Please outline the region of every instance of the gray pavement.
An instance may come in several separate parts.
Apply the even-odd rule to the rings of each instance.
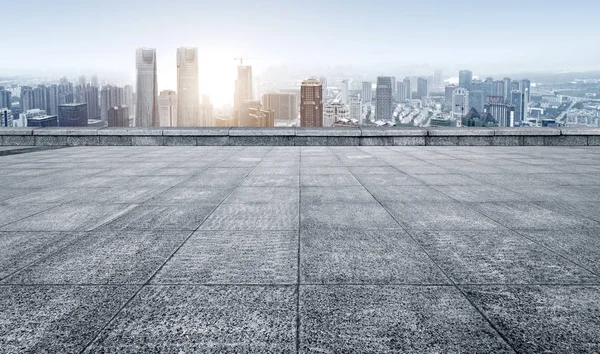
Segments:
[[[0,353],[195,352],[323,353],[444,352],[600,353],[600,148],[588,147],[73,147],[0,156]]]

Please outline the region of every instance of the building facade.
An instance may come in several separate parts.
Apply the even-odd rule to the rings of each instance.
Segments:
[[[169,127],[174,127],[178,126],[178,96],[175,91],[169,90],[162,90],[159,95],[159,110],[160,126]]]
[[[428,98],[429,94],[428,87],[428,83],[426,78],[420,77],[417,81],[417,93],[420,99]]]
[[[59,114],[58,115],[59,127],[84,127],[88,125],[87,108],[87,104],[83,103],[73,103],[67,104],[59,105],[58,110]]]
[[[393,121],[393,114],[392,87],[391,77],[377,77],[376,96],[376,120],[387,121]]]
[[[461,87],[457,87],[459,88],[454,89],[452,96],[452,118],[456,119],[464,117],[468,113],[469,109],[469,91]]]
[[[241,65],[237,67],[237,79],[235,82],[234,105],[234,119],[239,125],[241,112],[243,102],[249,100],[253,100],[252,71],[252,67]]]
[[[297,119],[298,115],[297,94],[293,93],[265,93],[262,97],[262,104],[265,109],[274,111],[274,119],[276,120],[293,121]]]
[[[332,127],[334,123],[343,120],[350,120],[350,111],[348,106],[342,102],[337,100],[333,100],[333,101],[323,105],[323,127]]]
[[[127,106],[121,105],[122,106],[110,107],[108,114],[108,127],[129,127],[129,110]]]
[[[458,86],[467,90],[467,91],[471,90],[471,85],[473,78],[473,76],[472,71],[468,70],[463,70],[459,71],[459,84]]]
[[[136,84],[137,88],[136,92],[137,98],[135,117],[135,127],[142,127],[159,126],[158,101],[157,69],[156,62],[156,49],[150,48],[138,48],[136,52],[136,63],[137,79]]]
[[[323,127],[323,107],[322,84],[318,79],[312,78],[303,81],[301,85],[300,121],[300,125],[303,127]]]
[[[366,82],[362,82],[362,88],[361,99],[363,103],[371,103],[372,99],[372,82],[368,81],[369,82],[365,81]]]
[[[191,48],[183,47],[177,49],[177,115],[176,126],[183,126],[187,127],[200,125],[200,111],[199,106],[200,104],[198,74],[198,52],[197,48]]]

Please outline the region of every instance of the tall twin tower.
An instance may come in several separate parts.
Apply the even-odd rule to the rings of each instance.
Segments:
[[[177,106],[177,126],[200,126],[200,109],[198,71],[198,57],[197,48],[182,47],[177,49],[177,95],[178,99]],[[137,87],[137,101],[135,123],[136,127],[160,126],[158,107],[157,69],[156,62],[156,48],[138,48],[136,52]]]

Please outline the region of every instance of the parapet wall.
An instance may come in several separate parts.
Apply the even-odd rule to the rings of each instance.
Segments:
[[[179,145],[200,146],[253,146],[262,145],[295,146],[461,146],[600,146],[600,128],[375,128],[367,127],[345,128],[242,128],[212,127],[210,128],[0,128],[0,145],[7,146],[175,146]]]

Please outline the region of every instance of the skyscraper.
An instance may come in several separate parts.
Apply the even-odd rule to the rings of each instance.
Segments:
[[[178,85],[177,90],[177,117],[176,126],[199,126],[200,120],[198,76],[198,57],[197,48],[187,48],[183,47],[177,49],[177,81]],[[161,124],[163,123],[161,119]]]
[[[99,82],[98,77],[97,75],[93,75],[91,78],[91,86],[98,88],[99,88]]]
[[[469,91],[461,87],[457,87],[459,88],[454,89],[452,97],[452,118],[459,119],[468,113],[469,109]]]
[[[471,85],[473,77],[472,72],[468,70],[462,70],[460,71],[459,72],[459,87],[462,88],[466,89],[468,92],[471,88]]]
[[[504,88],[505,82],[502,80],[494,80],[492,84],[492,88],[491,93],[487,96],[500,96],[504,97]]]
[[[511,97],[512,85],[511,78],[506,77],[503,79],[504,83],[504,92],[503,94],[505,103],[506,102],[510,102]]]
[[[242,108],[243,102],[249,100],[253,100],[252,79],[252,67],[241,65],[237,67],[237,79],[235,82],[234,107],[234,120],[238,125],[240,122],[240,116]]]
[[[406,77],[403,81],[406,87],[407,94],[406,96],[406,100],[408,100],[412,99],[412,90],[411,86],[410,77]]]
[[[511,125],[509,111],[508,106],[504,102],[504,98],[502,94],[498,96],[490,96],[486,98],[485,111],[486,113],[490,113],[494,119],[498,122],[499,127],[510,127]]]
[[[164,90],[160,92],[159,99],[159,108],[160,126],[171,127],[180,126],[178,123],[178,97],[175,91],[169,90]]]
[[[422,99],[426,98],[429,96],[428,87],[428,83],[426,78],[420,77],[417,81],[417,89],[419,98]]]
[[[58,114],[58,106],[60,102],[60,93],[59,86],[55,84],[54,85],[50,85],[48,88],[48,106],[46,110],[49,115],[53,115],[57,116]]]
[[[392,89],[391,84],[392,86],[391,77],[377,77],[376,96],[376,120],[389,121],[393,121],[393,116]]]
[[[265,93],[262,97],[262,104],[265,109],[274,111],[274,119],[277,120],[293,121],[297,119],[298,115],[297,94],[293,93]]]
[[[11,111],[7,108],[0,108],[0,127],[13,127],[13,116]]]
[[[5,108],[9,110],[13,109],[12,108],[12,94],[10,91],[6,90],[0,90],[0,109]]]
[[[362,82],[362,90],[361,99],[363,103],[371,103],[372,99],[372,82],[371,82],[366,81]]]
[[[40,107],[34,107],[34,101],[33,88],[29,86],[22,86],[20,89],[20,103],[22,112],[25,112],[32,109],[38,108]]]
[[[524,92],[517,90],[513,90],[511,93],[511,104],[515,107],[514,118],[514,123],[516,126],[520,125],[524,122],[527,122],[528,118],[528,91]]]
[[[469,110],[473,108],[480,114],[484,113],[485,97],[485,95],[483,91],[470,91],[469,94],[469,103],[468,108]]]
[[[88,125],[87,108],[87,104],[83,103],[72,103],[70,104],[65,104],[59,105],[58,109],[59,113],[58,115],[59,127],[82,127]]]
[[[403,81],[401,82],[397,82],[396,87],[397,85],[396,92],[396,101],[399,102],[406,102],[408,99],[408,89],[405,82]]]
[[[323,127],[331,127],[336,122],[344,119],[349,120],[350,116],[349,106],[336,99],[323,105]]]
[[[315,78],[310,78],[302,82],[301,89],[300,120],[301,127],[323,127],[323,106],[322,85],[320,81]]]
[[[108,127],[129,127],[129,118],[128,107],[124,105],[118,106],[109,108],[108,117]]]
[[[208,95],[203,95],[202,98],[202,102],[200,106],[201,113],[200,115],[201,123],[200,121],[200,126],[206,126],[204,127],[212,126],[213,124],[213,106]]]
[[[457,88],[456,85],[447,85],[449,86],[445,86],[445,98],[443,107],[445,111],[450,112],[453,110],[452,107],[453,93],[456,88]]]
[[[443,85],[444,80],[443,79],[443,71],[440,69],[438,69],[434,71],[434,78],[433,83],[435,86],[439,86]]]
[[[341,81],[342,87],[342,103],[344,104],[348,104],[349,94],[349,85],[348,80],[345,79]]]
[[[524,79],[519,82],[519,90],[522,92],[526,92],[527,94],[527,100],[529,103],[530,99],[531,83],[529,79]]]
[[[142,127],[159,126],[158,103],[157,98],[158,92],[157,79],[156,50],[152,48],[138,48],[136,51],[137,89],[137,102],[136,107],[135,126]]]

